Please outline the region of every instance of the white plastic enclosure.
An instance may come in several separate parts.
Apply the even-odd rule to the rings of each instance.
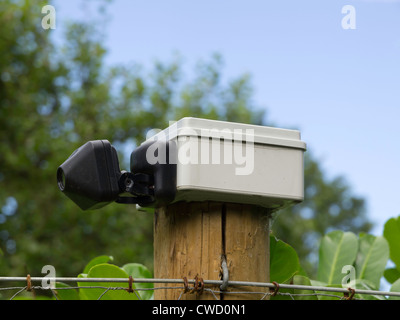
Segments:
[[[170,156],[170,161],[177,161],[177,192],[174,202],[183,201],[213,201],[252,204],[276,210],[291,204],[301,202],[304,197],[304,179],[303,154],[306,149],[306,144],[301,140],[299,131],[262,126],[194,118],[183,118],[147,140],[154,140],[165,139],[176,143],[176,154]]]

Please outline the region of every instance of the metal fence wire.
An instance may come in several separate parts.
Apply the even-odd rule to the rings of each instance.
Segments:
[[[312,297],[320,299],[355,300],[369,300],[372,296],[376,299],[400,299],[400,292],[379,291],[354,288],[345,288],[301,285],[257,282],[241,281],[230,281],[227,283],[221,280],[205,280],[196,277],[194,280],[180,279],[128,278],[85,278],[63,277],[52,278],[48,277],[32,277],[29,275],[26,277],[0,277],[0,283],[21,283],[24,285],[16,286],[0,286],[0,293],[7,292],[12,294],[9,299],[12,300],[16,298],[24,292],[31,292],[37,290],[45,290],[50,291],[56,300],[60,300],[58,293],[61,290],[94,289],[101,290],[96,300],[101,300],[107,292],[121,290],[136,295],[137,299],[141,299],[140,292],[147,291],[155,292],[157,290],[176,290],[177,294],[177,300],[185,299],[185,295],[195,294],[197,299],[201,299],[201,295],[208,292],[214,300],[220,300],[222,294],[227,300],[231,294],[237,297],[246,297],[243,299],[255,299],[266,300],[276,296],[286,296],[286,298],[294,300],[308,298]],[[74,285],[70,286],[56,287],[48,285],[43,286],[43,280],[47,283],[75,283],[80,282],[80,286]],[[155,285],[151,288],[145,288],[133,286],[133,283],[145,283]],[[246,290],[240,290],[245,287],[252,287],[252,291]],[[39,285],[33,285],[38,282],[42,283]],[[85,281],[88,285],[82,286]],[[111,286],[104,286],[105,283]],[[121,283],[126,284],[121,287]]]

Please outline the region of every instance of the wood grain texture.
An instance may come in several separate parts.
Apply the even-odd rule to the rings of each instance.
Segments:
[[[156,210],[154,222],[154,278],[161,278],[194,279],[196,275],[204,279],[215,280],[221,280],[221,258],[225,253],[230,273],[230,280],[259,281],[265,282],[269,281],[269,246],[268,213],[263,209],[247,205],[210,202],[180,202]],[[211,293],[204,291],[201,295],[186,293],[181,295],[183,290],[155,290],[155,300],[176,300],[181,296],[181,299],[216,299]],[[225,293],[215,295],[219,299],[255,299],[260,298],[253,294],[238,295]],[[239,290],[256,291],[261,289],[248,287]],[[172,286],[171,284],[156,284],[156,287]],[[234,291],[238,289],[229,287],[227,291]],[[218,291],[218,286],[208,287]],[[181,283],[173,286],[181,287]]]

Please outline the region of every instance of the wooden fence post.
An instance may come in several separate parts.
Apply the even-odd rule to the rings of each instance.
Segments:
[[[269,213],[268,209],[250,205],[214,202],[179,202],[156,210],[154,221],[154,278],[193,279],[197,276],[207,280],[220,280],[222,275],[221,268],[222,256],[225,255],[229,272],[229,280],[242,281],[269,282]],[[230,294],[229,291],[245,291],[252,292],[261,290],[256,287],[228,287],[225,293],[218,292],[213,294],[206,290],[201,294],[188,292],[183,294],[181,289],[161,289],[155,290],[155,299],[159,300],[194,299],[218,299],[222,300],[239,299],[260,299],[263,294]],[[215,291],[220,291],[219,286],[205,286]],[[166,284],[159,284],[155,287],[162,287]],[[181,283],[173,286],[182,287]]]
[[[184,279],[192,280],[197,276],[206,280],[220,280],[222,256],[226,258],[230,281],[270,282],[269,275],[269,218],[272,211],[302,201],[304,197],[303,153],[307,147],[300,139],[300,131],[195,118],[183,118],[155,136],[150,142],[166,139],[169,149],[148,148],[146,152],[157,154],[156,159],[175,166],[159,166],[152,171],[158,173],[154,188],[155,192],[168,191],[175,187],[174,202],[159,202],[167,204],[155,210],[154,227],[154,278]],[[242,288],[229,286],[225,291],[214,285],[211,293],[208,289],[199,294],[195,292],[182,294],[182,290],[160,289],[155,290],[155,299],[258,299],[264,296],[266,290],[250,286]],[[131,171],[142,169],[138,164],[147,161],[132,162],[135,157],[131,157]],[[169,174],[170,184],[160,178],[160,173]],[[230,292],[247,291],[251,293],[230,293]],[[146,164],[143,169],[151,170]]]

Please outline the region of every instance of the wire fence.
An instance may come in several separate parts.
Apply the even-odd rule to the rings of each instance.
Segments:
[[[223,297],[228,300],[230,294],[240,298],[266,300],[279,296],[294,300],[315,298],[316,299],[355,300],[369,300],[372,296],[376,299],[400,299],[400,292],[394,292],[373,290],[354,288],[347,288],[301,285],[257,282],[241,281],[230,281],[227,283],[221,280],[205,280],[196,277],[194,280],[181,279],[127,278],[85,278],[63,277],[52,278],[48,277],[28,277],[0,277],[0,283],[21,283],[24,285],[10,286],[0,286],[0,293],[5,292],[11,292],[10,300],[17,298],[24,292],[35,292],[35,290],[45,290],[51,294],[55,300],[60,300],[60,291],[67,290],[96,289],[98,293],[97,300],[101,300],[105,295],[111,291],[122,291],[132,293],[139,301],[141,298],[141,292],[149,291],[153,293],[159,290],[173,290],[176,292],[175,296],[177,300],[185,299],[194,293],[196,299],[202,299],[202,295],[209,294],[208,298],[219,300]],[[67,286],[59,286],[43,285],[43,283],[72,283],[75,285]],[[133,284],[153,284],[155,287],[147,288],[141,287]],[[34,285],[34,282],[40,282],[40,285]],[[225,290],[220,290],[222,286]]]

